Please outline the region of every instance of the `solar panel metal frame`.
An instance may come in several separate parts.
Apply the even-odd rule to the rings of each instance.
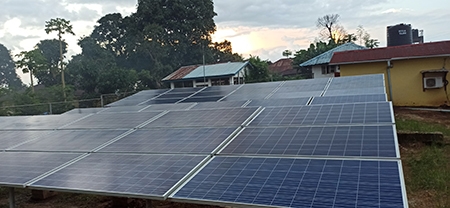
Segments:
[[[378,124],[394,124],[395,122],[395,118],[394,113],[393,106],[392,102],[369,102],[367,103],[360,103],[338,104],[322,105],[300,106],[294,106],[291,108],[296,108],[294,107],[301,108],[309,107],[326,106],[334,106],[345,105],[349,105],[354,104],[352,105],[373,104],[377,104],[388,103],[390,110],[390,122],[386,122],[366,123],[365,122],[359,123],[317,123],[319,124],[307,123],[289,124],[264,124],[254,123],[255,120],[261,118],[259,117],[262,113],[268,112],[264,110],[267,109],[284,108],[282,107],[268,107],[264,108],[255,116],[248,122],[248,126],[310,126],[337,125],[356,125],[361,124],[359,125]],[[265,117],[261,117],[263,120],[264,118]],[[288,106],[286,107],[290,107],[292,106]]]
[[[281,126],[273,127],[245,127],[237,134],[233,136],[227,144],[215,154],[227,156],[233,155],[248,156],[280,157],[294,157],[301,158],[305,157],[324,158],[347,158],[386,159],[400,159],[400,153],[399,149],[398,138],[395,124],[390,125],[383,124],[379,125],[359,125],[337,126],[330,125],[318,126],[295,126],[285,127]],[[357,155],[345,155],[345,149],[342,155],[329,155],[315,154],[311,153],[310,155],[300,154],[291,154],[263,153],[253,152],[249,153],[243,152],[227,152],[227,148],[230,148],[233,143],[247,130],[252,130],[279,129],[287,129],[292,128],[297,129],[301,129],[322,128],[322,130],[328,128],[335,128],[336,130],[339,128],[345,128],[346,126],[349,130],[353,127],[357,128],[362,127],[379,127],[392,128],[392,138],[393,146],[395,153],[395,157],[381,156]],[[255,138],[252,143],[248,145],[242,144],[242,141],[249,141],[246,139],[241,139],[241,142],[237,142],[239,143],[234,146],[245,147],[249,148],[254,142],[259,148],[264,145],[260,143],[269,141],[269,138],[265,140],[259,140]],[[308,138],[308,136],[304,138],[303,144]],[[331,151],[333,144],[330,144],[329,147]],[[319,137],[316,144],[320,141]],[[301,146],[298,150],[300,151],[302,148]],[[377,148],[380,148],[377,143]],[[292,138],[296,137],[294,134]],[[278,144],[274,144],[275,147]],[[363,148],[362,144],[360,148]],[[363,144],[364,140],[361,141]],[[347,144],[344,145],[347,147]]]
[[[318,105],[337,104],[355,103],[374,102],[384,102],[382,101],[388,102],[386,94],[364,94],[360,95],[346,95],[328,96],[316,97],[312,97],[310,103],[309,101],[309,105]],[[373,97],[377,96],[376,99],[366,99],[362,101],[335,101],[339,98],[343,98],[343,99],[347,98],[356,97],[361,97],[359,96],[369,97]],[[378,98],[382,96],[384,98],[383,100],[379,99]],[[314,103],[317,101],[315,100],[319,100],[319,103]],[[336,98],[335,100],[334,100],[331,99]],[[320,101],[321,100],[326,100],[324,101]],[[325,102],[325,101],[329,101],[330,102]]]
[[[309,103],[312,98],[310,97],[302,97],[300,98],[296,98],[276,99],[268,99],[254,100],[250,100],[250,102],[245,106],[247,107],[256,106],[269,107],[273,107],[292,106],[305,106]],[[270,103],[276,103],[277,104],[272,105],[271,106]],[[302,102],[294,102],[298,100]],[[269,104],[264,104],[266,103],[269,103]]]
[[[393,162],[397,163],[398,173],[400,185],[403,207],[406,208],[408,207],[406,187],[405,182],[401,160],[383,160],[365,159],[329,158],[325,159],[321,158],[309,157],[302,158],[294,157],[268,157],[246,156],[227,156],[223,157],[215,156],[209,161],[200,169],[186,181],[180,186],[170,195],[168,197],[171,201],[185,203],[191,203],[211,205],[224,206],[230,206],[269,207],[287,207],[285,206],[268,205],[260,204],[255,204],[238,202],[222,201],[218,200],[204,199],[184,197],[177,197],[176,194],[178,193],[200,173],[204,169],[216,158],[230,158],[234,157],[247,158],[252,158],[271,159],[269,158],[277,159],[281,159],[306,160],[320,160],[331,161],[335,160],[346,161],[357,161],[364,162],[362,161],[385,162]]]
[[[25,185],[20,187],[24,187],[36,188],[40,190],[61,191],[72,192],[76,193],[89,194],[98,194],[108,196],[139,198],[155,200],[164,200],[177,189],[196,173],[200,169],[212,158],[209,154],[208,156],[202,155],[184,155],[186,157],[199,157],[203,158],[191,170],[187,171],[185,175],[181,178],[166,191],[163,195],[147,194],[130,193],[122,192],[115,192],[96,190],[91,190],[60,187],[56,187],[41,185],[37,184],[44,179],[55,174],[62,170],[63,172],[68,166],[75,165],[80,161],[88,157],[90,154],[86,154],[81,157],[77,158],[73,161],[64,165],[64,166],[49,172],[26,183]],[[158,156],[178,156],[172,154],[151,154],[147,155],[143,154],[120,154],[123,155]],[[93,154],[108,155],[108,153],[95,153]],[[182,157],[183,155],[177,155]]]

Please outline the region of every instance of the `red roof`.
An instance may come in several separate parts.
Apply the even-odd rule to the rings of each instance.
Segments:
[[[433,42],[427,43],[396,46],[379,48],[363,50],[356,50],[339,52],[335,52],[329,64],[349,64],[354,63],[369,62],[384,61],[394,59],[406,59],[413,58],[428,57],[450,55],[450,41],[441,41],[439,42]]]
[[[185,66],[181,67],[177,70],[172,73],[164,78],[163,77],[163,81],[170,80],[176,80],[181,79],[188,74],[194,70],[198,67],[200,66],[198,65],[192,65],[188,66]]]
[[[275,72],[281,74],[281,75],[285,75],[292,74],[293,66],[293,60],[289,58],[284,58],[277,61],[270,65],[269,64],[269,69],[271,72]]]

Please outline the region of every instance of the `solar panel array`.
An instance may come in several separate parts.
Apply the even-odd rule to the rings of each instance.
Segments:
[[[143,91],[102,108],[76,109],[60,115],[13,117],[0,117],[0,186],[23,187],[130,197],[235,206],[324,207],[407,207],[407,203],[391,103],[386,100],[383,75],[274,82],[242,85]]]

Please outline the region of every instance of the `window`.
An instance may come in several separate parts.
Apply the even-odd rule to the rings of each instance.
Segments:
[[[325,66],[321,66],[322,74],[327,74],[327,67]]]

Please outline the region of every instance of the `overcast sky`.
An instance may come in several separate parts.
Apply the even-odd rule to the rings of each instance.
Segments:
[[[226,39],[232,42],[233,51],[241,54],[245,57],[254,56],[259,56],[263,59],[275,61],[282,57],[282,51],[288,49],[294,52],[308,47],[310,43],[316,40],[319,32],[315,23],[318,17],[328,14],[340,14],[340,24],[350,33],[354,33],[358,25],[362,25],[370,33],[371,37],[377,39],[381,42],[380,46],[386,46],[386,26],[401,23],[411,24],[413,28],[424,29],[424,38],[426,42],[433,41],[450,40],[450,2],[446,0],[331,0],[214,0],[215,11],[218,15],[214,18],[218,29],[213,37],[213,41],[222,41]],[[64,37],[69,44],[69,56],[80,53],[81,49],[76,45],[78,38],[90,34],[98,19],[109,13],[121,13],[125,16],[129,15],[136,10],[137,1],[133,0],[0,0],[0,7],[2,11],[0,15],[0,42],[12,51],[13,55],[21,51],[32,49],[40,40],[56,38],[56,33],[47,35],[44,30],[45,21],[56,17],[64,18],[71,21],[76,36],[67,35]],[[24,82],[29,83],[28,76],[18,72]]]

